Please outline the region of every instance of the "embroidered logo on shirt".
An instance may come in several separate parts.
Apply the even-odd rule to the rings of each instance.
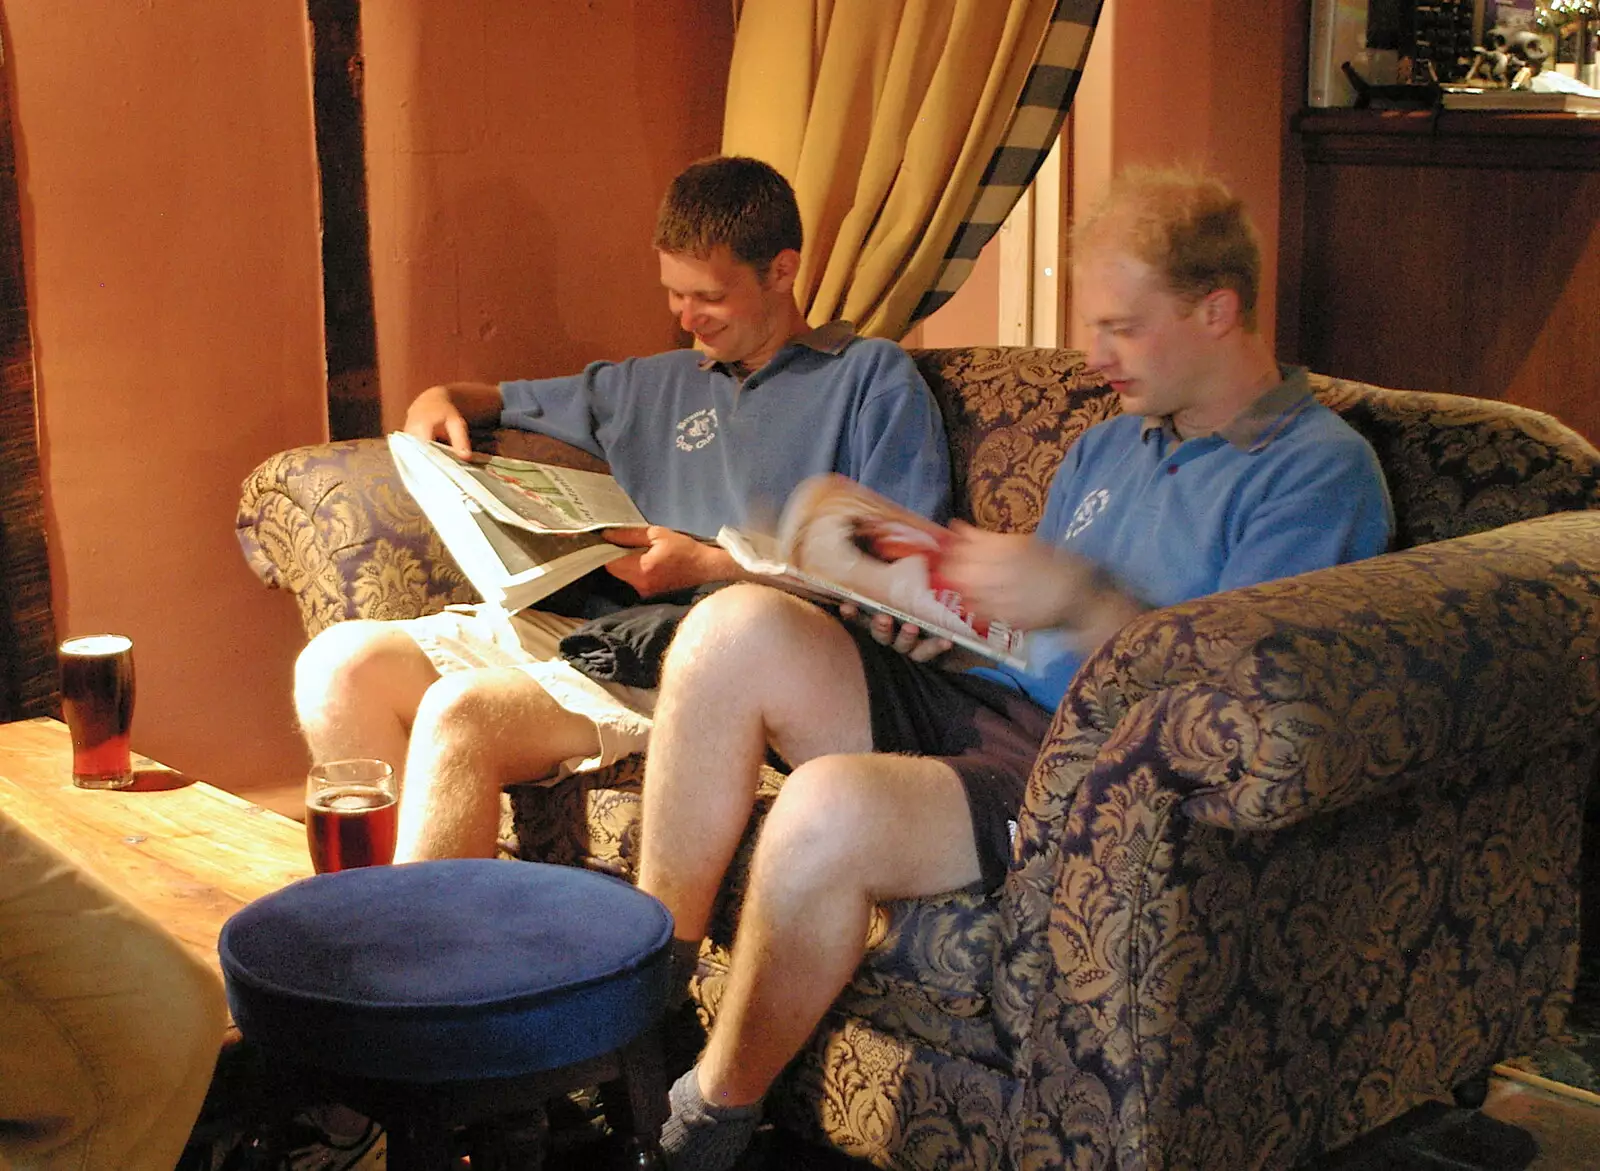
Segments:
[[[1098,515],[1105,510],[1109,502],[1109,492],[1104,489],[1098,489],[1086,495],[1074,512],[1070,522],[1061,539],[1063,543],[1069,541],[1089,527]]]
[[[694,411],[677,423],[675,442],[678,449],[686,452],[698,450],[708,445],[716,438],[717,428],[717,411],[713,408]]]

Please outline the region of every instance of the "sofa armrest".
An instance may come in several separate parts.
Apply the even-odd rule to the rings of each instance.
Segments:
[[[404,619],[434,612],[449,604],[473,602],[476,594],[400,480],[384,439],[372,438],[306,446],[278,453],[265,461],[245,480],[236,520],[237,536],[249,566],[266,585],[293,593],[308,637],[336,622],[355,618]],[[514,430],[498,430],[473,437],[477,449],[588,470],[606,470],[604,462],[561,441]]]
[[[1560,514],[1185,604],[1141,617],[1090,658],[1067,696],[1031,779],[1019,826],[1018,859],[1004,891],[993,1003],[999,1029],[1031,1078],[1020,1113],[1048,1112],[1054,1079],[1093,1087],[1111,1101],[1102,1114],[1140,1124],[1111,1138],[1163,1163],[1182,1150],[1198,1165],[1228,1165],[1201,1121],[1236,1112],[1236,1129],[1273,1143],[1272,1163],[1297,1164],[1483,1072],[1560,1028],[1576,968],[1579,827],[1600,748],[1600,512]],[[1423,1035],[1428,1060],[1411,1059]]]
[[[248,565],[266,585],[292,593],[308,637],[337,622],[357,618],[398,619],[415,617],[476,596],[403,485],[383,439],[360,439],[297,448],[275,454],[257,467],[245,481],[236,520],[237,535]]]
[[[609,472],[609,466],[605,461],[564,441],[536,433],[514,429],[498,429],[473,436],[474,449],[486,453],[550,464],[582,471]]]
[[[1443,782],[1510,742],[1531,753],[1590,734],[1600,678],[1600,636],[1595,625],[1600,589],[1600,511],[1563,513],[1201,600],[1153,614],[1123,632],[1087,667],[1080,695],[1114,739],[1115,715],[1134,703],[1154,701],[1172,742],[1170,758],[1186,816],[1238,831],[1273,831],[1362,802],[1389,798],[1397,787]]]

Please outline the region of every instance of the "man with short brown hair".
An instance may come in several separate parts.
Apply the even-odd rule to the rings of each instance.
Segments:
[[[752,158],[717,158],[693,164],[675,179],[661,207],[655,239],[669,309],[699,349],[596,364],[569,378],[438,385],[422,392],[409,408],[405,430],[425,440],[440,438],[466,453],[472,425],[519,427],[570,442],[603,459],[651,524],[646,530],[610,531],[608,539],[639,549],[605,568],[644,596],[741,576],[730,556],[708,541],[720,527],[777,510],[798,482],[820,472],[841,472],[925,515],[941,518],[948,508],[948,458],[938,407],[909,357],[893,342],[857,337],[846,322],[810,329],[794,299],[802,227],[793,191],[773,167]],[[578,620],[531,609],[512,615],[478,606],[404,622],[351,621],[333,626],[314,638],[297,661],[294,702],[314,759],[360,756],[387,759],[402,777],[398,860],[493,854],[502,787],[515,781],[604,766],[645,746],[654,692],[590,679],[562,660],[556,648]]]

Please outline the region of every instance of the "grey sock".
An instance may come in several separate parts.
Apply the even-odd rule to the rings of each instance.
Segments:
[[[760,1123],[761,1107],[759,1102],[744,1106],[718,1106],[706,1102],[698,1087],[696,1068],[692,1067],[672,1085],[669,1094],[671,1113],[661,1132],[661,1147],[671,1171],[729,1171],[751,1142]]]

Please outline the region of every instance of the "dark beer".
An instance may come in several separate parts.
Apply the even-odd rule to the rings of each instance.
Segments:
[[[309,849],[315,872],[322,873],[392,862],[396,843],[398,812],[395,794],[370,786],[350,785],[322,789],[309,798],[306,809],[306,826]]]
[[[63,715],[73,742],[73,783],[84,788],[123,788],[134,782],[129,740],[135,692],[131,641],[126,636],[105,634],[72,638],[59,645]]]

